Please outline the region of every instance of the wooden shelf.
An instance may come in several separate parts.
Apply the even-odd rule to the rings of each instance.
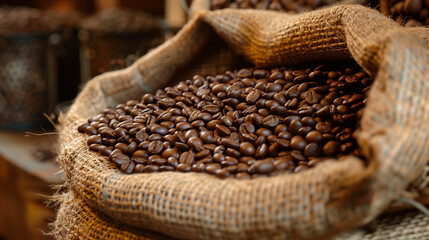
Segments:
[[[4,132],[0,132],[0,238],[11,239],[50,239],[42,232],[48,232],[47,223],[53,220],[55,217],[54,211],[46,207],[47,197],[54,193],[52,186],[63,182],[63,176],[59,173],[60,169],[52,160],[45,161],[41,161],[36,158],[34,154],[38,147],[42,145],[50,144],[54,145],[56,141],[56,135],[32,136],[28,136],[24,133]]]

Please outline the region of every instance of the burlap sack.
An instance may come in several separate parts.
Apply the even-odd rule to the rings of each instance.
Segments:
[[[76,198],[72,192],[67,192],[58,197],[63,203],[58,211],[58,220],[53,224],[61,224],[61,226],[53,226],[62,231],[56,233],[52,236],[58,239],[112,239],[147,240],[158,239],[156,240],[171,239],[175,239],[145,230],[141,230],[118,223],[113,219],[100,212],[89,207],[85,202],[80,199]],[[405,240],[414,239],[418,240],[429,239],[429,217],[416,210],[384,214],[378,217],[365,226],[361,226],[343,233],[334,236],[331,240],[388,240],[386,239]]]
[[[386,209],[387,205],[418,177],[424,178],[424,168],[429,158],[429,85],[427,81],[429,74],[429,51],[418,39],[428,40],[428,29],[406,30],[374,10],[358,6],[341,6],[294,16],[274,12],[249,10],[226,10],[203,13],[192,20],[172,39],[140,59],[128,69],[101,75],[90,81],[77,98],[66,117],[60,134],[61,150],[59,161],[67,178],[67,185],[78,199],[111,219],[144,231],[148,230],[183,239],[306,239],[326,236],[367,222]],[[77,132],[76,126],[107,107],[142,97],[143,92],[152,91],[174,81],[192,76],[190,70],[205,69],[204,73],[218,73],[234,66],[238,55],[259,67],[268,67],[321,60],[354,60],[376,78],[362,120],[362,130],[358,137],[358,142],[370,164],[366,166],[354,156],[341,161],[327,161],[313,169],[297,174],[285,174],[268,178],[242,181],[232,179],[222,180],[206,174],[171,172],[127,175],[122,173],[104,157],[89,151],[86,145],[86,136]],[[61,223],[68,211],[59,212],[55,232],[65,232]],[[220,44],[228,50],[216,54],[217,45],[209,46],[217,38],[223,39]],[[420,192],[426,189],[427,179],[418,182]]]

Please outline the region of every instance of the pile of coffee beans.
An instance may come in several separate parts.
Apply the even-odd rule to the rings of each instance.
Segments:
[[[297,13],[309,11],[319,8],[326,5],[332,4],[335,1],[331,0],[211,0],[211,9],[215,10],[227,8],[246,9],[254,9],[273,10],[282,12]]]
[[[175,86],[156,91],[155,95],[149,93],[144,95],[141,101],[133,100],[110,109],[80,125],[77,130],[91,136],[86,140],[90,150],[98,152],[114,163],[125,173],[145,173],[162,171],[203,172],[222,178],[233,177],[244,179],[267,176],[281,172],[298,172],[313,167],[329,157],[339,157],[349,154],[361,156],[353,135],[358,125],[372,80],[355,66],[341,68],[321,66],[300,70],[277,68],[269,70],[247,68],[228,72],[215,76],[194,76],[192,80],[181,82]]]
[[[391,16],[394,19],[399,23],[406,26],[413,27],[420,26],[429,25],[429,0],[387,0],[389,9],[387,15]]]

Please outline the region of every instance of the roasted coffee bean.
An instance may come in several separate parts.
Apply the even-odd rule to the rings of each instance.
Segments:
[[[161,156],[164,158],[169,159],[167,158],[172,157],[179,158],[180,154],[180,152],[175,148],[169,148],[171,149],[167,149],[162,152]]]
[[[256,150],[254,145],[248,142],[243,142],[242,144],[241,142],[239,149],[240,149],[240,153],[245,156],[253,156]]]
[[[98,130],[99,134],[100,132],[101,137],[106,138],[113,138],[115,137],[114,130],[108,127],[103,127],[99,129]]]
[[[187,151],[189,152],[183,152],[180,156],[179,161],[180,163],[193,164],[195,160],[195,153],[191,151]]]
[[[128,155],[132,155],[136,150],[137,148],[137,143],[135,142],[133,142],[128,145],[128,146],[123,152]]]
[[[221,144],[227,147],[238,149],[240,146],[240,144],[236,141],[232,139],[228,138],[224,138],[223,140],[222,138]]]
[[[269,176],[274,170],[298,172],[314,166],[328,157],[340,157],[346,154],[355,154],[362,157],[353,134],[362,115],[368,89],[373,81],[367,75],[352,68],[334,69],[329,72],[327,65],[297,71],[281,68],[269,70],[247,68],[218,75],[205,77],[197,75],[193,78],[172,87],[157,91],[155,95],[145,94],[141,101],[132,100],[113,109],[108,109],[77,127],[78,132],[89,134],[87,141],[89,149],[109,157],[125,173],[137,172],[178,171],[206,172],[223,178],[233,175],[237,178],[246,179]],[[278,2],[273,2],[269,6],[274,6]]]
[[[318,131],[312,130],[314,131],[309,132],[306,136],[306,138],[305,138],[307,142],[311,142],[320,143],[323,139],[322,133],[321,133]]]
[[[231,176],[231,173],[225,169],[218,169],[220,170],[216,171],[216,177],[218,177],[222,179],[226,178]]]
[[[202,141],[206,144],[210,144],[214,142],[214,137],[212,132],[210,131],[201,131],[200,133],[200,137]]]
[[[203,141],[198,137],[191,137],[187,142],[188,145],[196,152],[198,152],[204,150]]]
[[[323,147],[323,153],[327,156],[335,156],[340,150],[340,146],[341,146],[339,142],[337,141],[328,141]]]
[[[141,164],[145,164],[147,163],[147,159],[149,156],[149,152],[145,150],[136,150],[132,155],[131,160],[132,160],[137,163]]]
[[[132,161],[124,161],[126,162],[122,163],[121,168],[122,172],[129,174],[133,173],[135,168],[135,163]]]
[[[89,135],[94,135],[98,134],[98,132],[96,128],[92,126],[89,126],[85,128],[85,133]]]
[[[167,159],[158,157],[153,159],[152,159],[148,161],[148,164],[151,164],[161,166],[166,164],[167,163]]]
[[[241,124],[239,128],[239,131],[242,135],[247,134],[251,134],[255,133],[256,128],[255,127],[252,123],[248,122],[244,122],[246,123]]]
[[[247,102],[251,104],[255,104],[259,99],[261,95],[259,91],[260,90],[255,90],[251,92],[247,95],[246,100]]]
[[[298,134],[299,129],[303,127],[302,122],[299,120],[295,120],[291,121],[291,122],[289,126],[289,131],[293,134],[295,135]]]
[[[291,156],[294,161],[305,161],[306,159],[304,155],[303,155],[301,151],[295,150],[294,150],[291,152]]]
[[[169,157],[167,160],[167,164],[174,167],[177,167],[179,163],[179,160],[177,158],[173,157]]]
[[[211,152],[210,154],[210,150],[206,149],[203,150],[195,154],[195,158],[198,159],[202,159],[207,157],[210,156]]]
[[[111,161],[114,163],[119,167],[121,167],[123,163],[127,162],[131,161],[130,160],[129,156],[122,153],[117,153],[119,154],[116,154],[111,157]]]
[[[98,135],[93,135],[89,137],[88,137],[87,141],[87,145],[89,146],[93,144],[102,144],[102,138]]]
[[[241,154],[238,150],[231,148],[227,148],[226,151],[226,155],[229,156],[235,157],[238,158],[242,155]]]
[[[147,140],[149,136],[144,130],[139,130],[141,131],[137,132],[136,137],[135,135],[136,140],[140,143],[145,141]],[[115,132],[116,134],[116,131]]]
[[[260,145],[259,145],[257,149],[256,148],[255,157],[259,159],[260,159],[265,157],[268,153],[268,147],[265,143]]]
[[[144,172],[147,173],[157,172],[160,171],[160,167],[156,165],[146,165],[148,166],[144,167]]]
[[[159,154],[163,151],[164,147],[162,141],[158,140],[151,142],[148,147],[148,151],[153,154]]]
[[[82,123],[84,124],[80,124],[78,127],[78,132],[83,133],[87,132],[85,131],[86,129],[89,125],[88,123]]]
[[[228,127],[221,125],[216,125],[215,130],[216,128],[216,130],[220,136],[229,136],[231,133],[230,129]]]
[[[164,135],[168,134],[168,129],[165,127],[158,125],[151,129],[151,131],[153,134],[157,134]]]
[[[270,173],[276,169],[274,163],[268,160],[260,160],[255,162],[254,167],[255,172],[261,174],[265,174]]]
[[[290,141],[290,145],[292,149],[297,150],[303,151],[307,144],[306,142],[301,136],[297,135],[293,137],[292,137]]]
[[[181,122],[177,124],[176,125],[176,129],[179,131],[184,131],[192,128],[191,124],[187,122]]]
[[[91,151],[95,151],[98,152],[101,146],[104,146],[100,144],[91,144],[90,146],[89,144],[89,148]]]
[[[303,151],[305,157],[309,157],[314,156],[316,155],[319,147],[317,143],[311,143],[309,144],[305,147],[304,152]]]

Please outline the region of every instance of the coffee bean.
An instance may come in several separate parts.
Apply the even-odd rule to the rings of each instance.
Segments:
[[[83,133],[87,132],[85,131],[86,129],[89,125],[88,123],[82,123],[84,124],[80,124],[78,127],[78,132]]]
[[[255,104],[259,99],[260,98],[260,94],[259,90],[255,90],[251,92],[247,95],[246,100],[247,102],[251,104]]]
[[[198,137],[192,137],[188,140],[187,144],[196,152],[198,152],[204,150],[203,141]]]
[[[207,164],[205,170],[207,173],[212,174],[214,175],[220,168],[221,170],[221,165],[218,163],[214,163],[210,164]]]
[[[255,162],[254,166],[255,172],[261,174],[265,174],[270,173],[275,170],[275,166],[273,162],[266,160],[261,160],[256,162]]]
[[[128,145],[128,146],[123,152],[128,155],[132,155],[136,150],[137,148],[137,143],[135,142],[133,142]]]
[[[87,145],[89,146],[93,144],[101,144],[102,142],[102,138],[98,135],[93,135],[89,137],[88,137],[87,141]]]
[[[216,130],[220,136],[228,136],[232,133],[231,132],[226,126],[220,125],[216,125],[215,130],[216,128]]]
[[[241,69],[238,73],[238,77],[243,78],[251,77],[252,75],[252,71],[248,69]]]
[[[91,144],[90,146],[89,144],[89,148],[91,151],[95,151],[98,152],[101,146],[104,146],[100,144]]]
[[[176,125],[176,129],[179,131],[184,131],[192,128],[191,124],[190,124],[187,122],[181,122]]]
[[[183,152],[180,156],[179,161],[180,163],[193,164],[195,159],[195,153],[191,152],[193,151],[189,151],[187,152]]]
[[[292,137],[290,141],[290,145],[292,149],[303,151],[307,144],[306,142],[301,136],[297,135],[293,137]]]
[[[160,166],[165,165],[167,163],[167,159],[158,157],[151,159],[148,161],[148,165],[149,164]]]
[[[337,141],[328,141],[323,147],[323,153],[327,156],[335,156],[340,150],[340,143]]]
[[[301,151],[295,150],[294,149],[291,153],[291,156],[292,158],[295,162],[304,161],[306,160],[304,155],[303,155]]]
[[[291,122],[289,126],[289,129],[291,133],[296,135],[297,134],[298,134],[299,129],[303,127],[302,122],[299,120],[295,120],[291,121]]]
[[[259,159],[260,159],[265,157],[268,153],[268,147],[265,143],[260,145],[259,145],[257,149],[256,148],[255,157]]]
[[[219,169],[219,171],[216,171],[216,177],[218,177],[222,179],[226,178],[231,176],[231,173],[225,169]]]
[[[167,158],[172,157],[179,158],[180,154],[180,152],[175,148],[169,148],[171,149],[167,149],[162,152],[161,156],[164,158],[169,159]]]
[[[131,160],[135,162],[136,163],[142,164],[146,164],[147,163],[147,159],[149,156],[149,155],[148,151],[144,150],[136,150],[132,155]]]
[[[269,70],[248,68],[208,77],[196,76],[173,87],[168,87],[153,94],[145,94],[141,101],[132,100],[113,109],[108,109],[77,127],[78,132],[89,134],[87,141],[90,150],[97,151],[106,156],[126,173],[140,172],[174,171],[181,164],[187,164],[180,168],[184,171],[204,172],[222,177],[233,175],[237,178],[245,179],[269,176],[271,172],[277,170],[298,172],[314,166],[328,157],[340,157],[350,153],[359,154],[353,133],[362,115],[366,100],[366,92],[373,80],[354,68],[346,68],[329,71],[326,65],[297,71],[280,68]],[[266,173],[254,169],[261,162],[269,162],[273,169]],[[268,6],[272,7],[277,3],[273,2]]]
[[[328,122],[321,122],[317,123],[315,127],[316,129],[317,130],[323,133],[327,133],[331,131],[332,127],[331,129],[331,124]]]
[[[122,172],[129,174],[133,173],[135,168],[135,163],[132,161],[124,161],[126,162],[122,163],[121,168]]]
[[[86,126],[85,133],[89,135],[94,135],[98,134],[98,132],[96,128],[92,126],[88,126],[87,128]]]
[[[228,138],[224,138],[223,140],[222,138],[221,144],[227,147],[229,147],[237,149],[240,147],[240,144],[236,141],[232,139]]]
[[[278,117],[273,115],[270,115],[266,117],[262,120],[262,126],[270,128],[272,128],[278,125],[280,121]]]
[[[307,142],[311,142],[320,143],[323,139],[323,138],[322,134],[318,131],[312,130],[314,131],[309,132],[306,136],[306,138],[305,138]]]
[[[117,153],[119,154],[116,154],[111,157],[111,161],[114,163],[119,167],[125,162],[131,161],[130,160],[129,156],[122,153]]]
[[[160,171],[160,167],[156,165],[146,165],[148,166],[144,167],[144,172],[147,173],[157,172]]]
[[[243,155],[248,156],[253,156],[256,150],[254,145],[248,142],[243,142],[242,144],[241,142],[239,149],[240,149],[240,153]]]
[[[148,147],[148,151],[153,154],[158,154],[162,152],[164,148],[163,145],[162,141],[158,140],[151,142]]]
[[[108,127],[103,127],[98,130],[99,134],[100,132],[101,137],[106,138],[113,138],[115,137],[114,130]]]
[[[307,157],[315,156],[317,153],[319,147],[318,144],[313,142],[313,143],[308,144],[305,148],[304,151],[304,156]]]
[[[206,149],[205,149],[201,151],[196,154],[195,153],[195,158],[198,159],[202,159],[207,157],[210,156],[211,152],[210,154],[210,150]]]
[[[284,170],[288,169],[288,160],[284,159],[278,159],[280,160],[276,160],[274,163],[276,169],[279,170]]]

